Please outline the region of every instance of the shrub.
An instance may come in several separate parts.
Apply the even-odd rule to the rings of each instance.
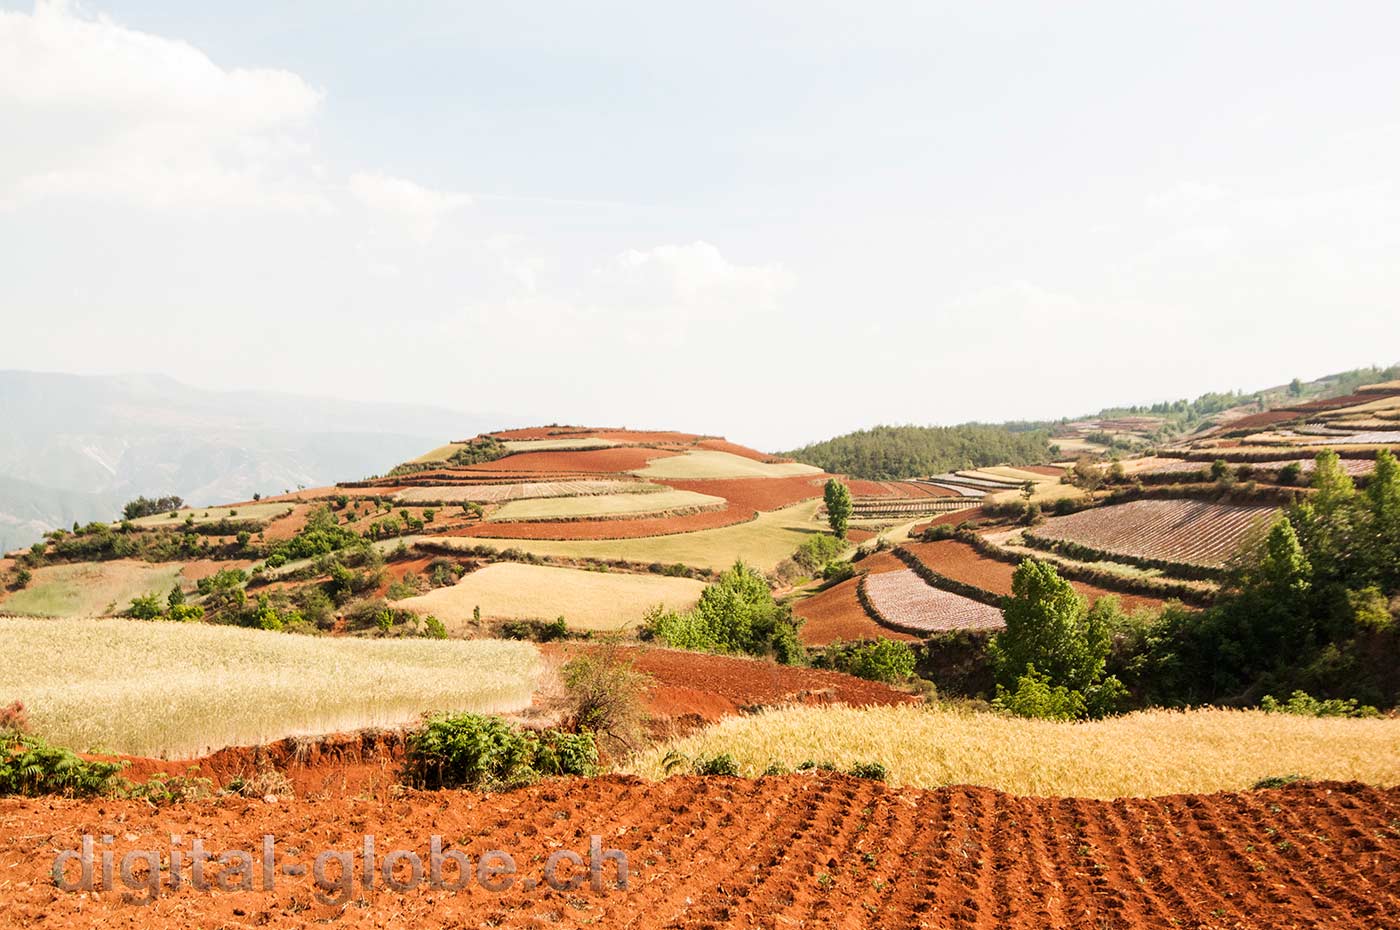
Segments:
[[[739,776],[738,762],[727,752],[710,757],[701,757],[694,760],[692,767],[695,774],[703,776]]]
[[[174,512],[184,507],[184,500],[175,494],[152,499],[140,496],[124,505],[122,513],[125,519],[132,520],[165,512]]]
[[[906,682],[913,674],[917,660],[913,649],[904,642],[882,638],[872,642],[852,644],[835,644],[826,648],[819,656],[816,664],[820,667],[829,668],[869,680],[889,683]]]
[[[857,762],[848,770],[848,774],[860,778],[883,781],[887,780],[888,776],[887,768],[880,762]]]
[[[159,618],[162,614],[162,610],[160,600],[155,594],[137,597],[132,600],[127,612],[132,618],[143,620],[153,620]]]
[[[591,733],[572,734],[549,730],[542,734],[525,733],[500,718],[469,713],[435,718],[408,737],[403,774],[406,783],[419,788],[466,788],[487,790],[516,787],[533,781],[541,775],[589,775],[597,773],[597,756]]]
[[[202,620],[205,614],[205,607],[197,605],[179,604],[170,608],[167,614],[167,619],[178,622],[190,622]]]
[[[792,557],[795,563],[810,574],[814,574],[844,551],[845,545],[836,537],[824,534],[812,536],[801,544]]]
[[[632,752],[640,747],[647,715],[643,703],[644,693],[652,681],[649,675],[637,671],[615,642],[609,642],[598,648],[571,658],[562,668],[563,681],[568,692],[567,720],[570,729],[586,729],[607,738]]]
[[[999,683],[993,706],[1017,716],[1064,721],[1082,718],[1088,713],[1084,694],[1061,685],[1052,685],[1049,676],[1036,671],[1034,665],[1029,665],[1024,674],[1017,678],[1015,690],[1009,690]]]
[[[765,578],[750,566],[737,562],[704,590],[696,607],[688,612],[667,611],[659,607],[652,610],[644,622],[644,634],[674,647],[701,651],[746,653],[753,655],[770,655],[785,663],[799,663],[805,654],[796,635],[797,623],[793,620],[790,609],[774,600]]]
[[[442,622],[434,615],[429,614],[424,621],[425,629],[425,634],[428,638],[439,639],[446,639],[448,635],[446,628]]]
[[[0,795],[35,796],[53,794],[69,796],[90,796],[114,792],[120,786],[119,774],[125,764],[83,760],[69,749],[51,746],[38,737],[29,734],[8,737],[0,748]]]
[[[550,642],[568,638],[570,633],[565,620],[562,616],[553,621],[527,619],[506,621],[501,624],[500,634],[503,638],[515,640],[526,640],[536,642]]]
[[[1361,718],[1376,717],[1380,715],[1376,707],[1359,705],[1357,699],[1318,699],[1301,690],[1295,690],[1286,702],[1280,702],[1271,695],[1265,695],[1260,702],[1260,708],[1266,712],[1291,714],[1300,716]]]

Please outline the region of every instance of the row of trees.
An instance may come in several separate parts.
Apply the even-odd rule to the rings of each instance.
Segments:
[[[827,471],[866,479],[883,480],[915,477],[953,470],[980,467],[1004,463],[1025,464],[1046,461],[1050,454],[1049,434],[1041,429],[1018,430],[1000,426],[965,424],[951,427],[881,426],[855,432],[804,447],[784,454],[800,461],[820,467]]]

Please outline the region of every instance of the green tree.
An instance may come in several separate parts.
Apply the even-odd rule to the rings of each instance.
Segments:
[[[167,603],[168,607],[173,609],[186,603],[186,595],[177,581],[171,588],[167,597]]]
[[[1013,575],[1012,594],[1003,607],[1006,627],[990,644],[999,690],[1014,693],[1028,687],[1064,688],[1079,694],[1089,715],[1099,716],[1112,711],[1125,694],[1121,681],[1105,674],[1113,627],[1121,621],[1121,612],[1114,598],[1103,598],[1090,609],[1084,599],[1060,576],[1053,565],[1035,560],[1024,560]]]
[[[833,532],[841,539],[845,538],[851,513],[853,508],[850,492],[846,485],[836,478],[831,478],[826,483],[824,491],[824,499],[830,525]]]

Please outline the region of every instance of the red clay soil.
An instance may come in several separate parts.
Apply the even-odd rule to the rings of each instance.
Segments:
[[[726,498],[733,507],[766,511],[777,510],[803,501],[822,497],[826,475],[771,478],[705,479],[687,480],[659,479],[657,483],[664,484],[674,489],[683,490]]]
[[[185,563],[180,571],[180,575],[183,579],[193,582],[210,577],[225,569],[240,569],[245,571],[257,563],[252,560],[227,560],[201,559]],[[0,566],[0,573],[5,570]]]
[[[648,709],[655,716],[674,719],[698,716],[704,723],[755,708],[795,704],[819,704],[842,703],[855,706],[915,703],[919,698],[891,687],[837,672],[788,666],[765,660],[713,655],[647,646],[626,647],[624,651],[636,669],[656,679]],[[572,643],[554,643],[540,646],[547,657],[560,663],[590,647]]]
[[[974,521],[986,519],[987,515],[983,509],[979,507],[940,515],[926,522],[914,525],[910,531],[910,536],[915,539],[925,530],[935,525],[946,524],[956,525],[968,521]]]
[[[856,594],[860,578],[852,578],[817,594],[793,603],[793,613],[804,621],[799,630],[799,637],[805,645],[822,646],[836,642],[883,638],[912,642],[919,641],[920,637],[892,630],[876,622],[865,610]],[[867,557],[858,563],[859,569],[872,574],[903,570],[908,567],[890,552],[881,552]]]
[[[949,578],[1001,595],[1011,595],[1011,580],[1016,568],[1013,564],[986,557],[968,544],[955,539],[923,543],[907,543],[903,547],[931,569]],[[1140,595],[1117,592],[1076,580],[1070,580],[1070,584],[1092,603],[1101,597],[1110,595],[1119,598],[1123,609],[1131,611],[1143,607],[1158,609],[1166,602],[1161,599]]]
[[[229,505],[233,507],[248,506],[259,503],[326,501],[337,497],[342,494],[352,498],[380,496],[388,496],[403,489],[401,477],[388,484],[369,487],[349,487],[329,486],[304,489],[286,494],[261,498],[259,502],[247,501]]]
[[[437,535],[542,540],[591,540],[640,538],[680,534],[735,525],[755,519],[758,513],[750,508],[728,507],[724,509],[668,517],[507,523],[503,522],[488,522],[455,529]]]
[[[468,470],[480,473],[509,471],[516,472],[543,472],[566,471],[588,473],[619,473],[644,468],[649,460],[680,454],[676,451],[652,448],[624,446],[580,451],[543,451],[518,453],[495,461],[469,466]]]
[[[624,776],[548,781],[508,793],[411,792],[389,799],[260,800],[231,797],[154,808],[143,800],[0,800],[0,914],[6,927],[77,928],[296,927],[391,928],[451,927],[762,928],[967,928],[971,930],[1061,930],[1065,928],[1240,930],[1398,930],[1400,921],[1400,790],[1339,783],[1306,783],[1273,790],[1109,801],[1020,797],[968,785],[920,791],[842,775],[816,774],[751,779],[687,776],[652,782]],[[518,864],[514,887],[491,893],[475,882],[458,893],[421,886],[396,892],[381,878],[371,890],[360,884],[362,860],[352,862],[356,885],[345,904],[321,903],[308,865],[323,850],[361,850],[372,834],[381,867],[387,851],[409,849],[426,861],[432,835],[476,864],[485,850],[507,850]],[[111,835],[115,862],[131,850],[170,850],[172,833],[182,837],[184,886],[171,891],[168,872],[156,901],[145,908],[122,900],[122,890],[79,894],[56,889],[51,873],[56,853],[78,847],[82,834]],[[246,850],[254,857],[252,888],[262,886],[261,837],[274,836],[278,873],[272,890],[203,891],[190,885],[189,851],[196,837],[211,851]],[[627,856],[628,887],[618,888],[615,864],[605,865],[601,890],[554,891],[541,882],[544,858],[558,848],[587,854],[590,837]]]
[[[877,532],[870,530],[852,527],[847,530],[846,537],[849,542],[859,544],[875,537]]]
[[[1038,474],[1053,477],[1060,477],[1064,475],[1065,469],[1050,465],[1026,465],[1022,466],[1013,466],[1019,470],[1026,471]]]
[[[626,443],[670,443],[688,446],[696,444],[701,437],[695,434],[672,431],[635,431],[615,429],[604,429],[591,432],[587,435],[602,439]]]

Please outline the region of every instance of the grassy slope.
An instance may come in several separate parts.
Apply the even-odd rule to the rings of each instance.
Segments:
[[[691,566],[723,570],[739,558],[764,571],[769,571],[811,535],[825,531],[825,524],[814,520],[820,501],[812,500],[774,511],[762,513],[755,520],[729,527],[665,536],[611,540],[553,541],[473,537],[464,541],[473,544],[493,545],[502,548],[515,548],[541,555],[574,558],[622,559],[642,562],[681,563]],[[455,537],[442,537],[434,541],[460,544],[465,540]]]
[[[635,773],[661,778],[664,755],[672,749],[690,757],[732,753],[745,775],[758,775],[773,761],[791,768],[806,760],[829,761],[844,769],[859,761],[879,761],[888,767],[892,784],[931,788],[953,784],[976,784],[1019,794],[1110,798],[1245,789],[1264,777],[1293,774],[1319,779],[1356,780],[1382,786],[1400,784],[1400,719],[1323,719],[1238,710],[1147,711],[1091,723],[1068,724],[908,706],[879,708],[795,708],[724,720],[690,737],[654,748],[633,765]]]
[[[185,508],[176,512],[176,517],[172,518],[166,513],[139,518],[131,522],[138,527],[178,529],[188,517],[192,516],[195,524],[211,523],[224,519],[235,521],[251,520],[256,521],[269,521],[286,513],[292,505],[285,503],[255,503],[232,507]]]
[[[488,520],[496,521],[503,520],[526,521],[626,514],[660,513],[688,508],[724,506],[725,498],[688,491],[666,490],[654,492],[512,500],[491,514]]]
[[[572,628],[604,631],[621,629],[638,623],[648,609],[659,603],[678,610],[693,607],[705,585],[695,580],[647,574],[608,573],[516,563],[495,563],[465,576],[458,584],[398,602],[396,606],[439,617],[451,630],[462,627],[473,615],[473,607],[480,606],[483,617],[551,620],[562,615]]]
[[[426,710],[512,711],[528,705],[541,664],[537,650],[529,644],[492,641],[379,640],[301,636],[216,625],[120,620],[0,620],[0,705],[18,699],[26,704],[36,733],[77,749],[99,748],[138,755],[188,757],[229,745],[252,745],[287,736],[407,723]]]
[[[109,606],[115,604],[118,610],[126,608],[133,598],[152,593],[164,596],[179,577],[182,563],[153,563],[131,560],[106,561],[46,566],[35,570],[29,586],[0,600],[0,611],[15,614],[50,617],[90,617],[106,613]]]

